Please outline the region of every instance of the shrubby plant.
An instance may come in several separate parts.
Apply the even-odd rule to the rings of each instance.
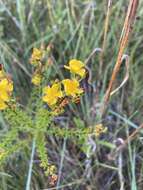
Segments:
[[[87,128],[81,120],[76,118],[74,120],[77,128],[71,129],[62,128],[55,126],[54,122],[54,118],[64,113],[66,107],[70,104],[75,104],[80,103],[80,97],[84,94],[84,90],[81,86],[81,82],[86,75],[85,65],[82,61],[75,59],[70,60],[68,65],[64,66],[67,71],[70,72],[70,77],[61,80],[56,79],[47,83],[46,77],[46,73],[50,66],[48,59],[50,48],[44,49],[33,48],[33,51],[30,59],[30,63],[33,68],[33,72],[31,81],[33,85],[33,87],[29,101],[26,107],[19,104],[16,99],[13,95],[13,89],[14,85],[9,75],[5,73],[3,68],[1,69],[0,74],[0,109],[9,127],[8,131],[6,131],[0,141],[0,163],[3,164],[9,156],[15,152],[28,146],[31,141],[34,140],[36,144],[37,152],[40,159],[40,165],[44,170],[46,175],[51,177],[51,179],[56,180],[57,178],[57,174],[55,165],[51,164],[48,158],[46,146],[46,135],[53,135],[62,137],[67,136],[70,138],[77,138],[81,145],[81,141],[85,147],[88,135],[93,134],[97,137],[102,133],[106,132],[106,128],[101,124],[96,125],[95,127]],[[86,148],[82,146],[82,150],[86,152]]]

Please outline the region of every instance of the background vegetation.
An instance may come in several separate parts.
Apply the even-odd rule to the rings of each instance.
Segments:
[[[26,105],[31,91],[31,77],[32,69],[29,63],[29,60],[33,47],[47,46],[51,43],[53,47],[51,57],[51,63],[52,65],[48,74],[48,79],[51,80],[56,77],[61,79],[66,75],[62,66],[72,58],[76,58],[86,62],[91,76],[83,82],[85,86],[89,81],[85,95],[82,99],[80,106],[69,108],[63,116],[57,118],[58,124],[70,128],[83,125],[88,127],[94,124],[98,120],[99,108],[101,103],[111,76],[112,70],[116,61],[120,38],[123,25],[129,2],[128,0],[113,1],[111,6],[109,23],[103,60],[103,66],[101,72],[99,67],[100,57],[100,48],[102,48],[105,22],[107,10],[107,2],[99,0],[65,0],[61,1],[51,0],[0,0],[0,59],[6,71],[10,73],[15,85],[15,95],[21,104]],[[59,179],[55,187],[50,187],[48,183],[48,178],[39,166],[39,161],[35,154],[32,175],[30,188],[32,190],[46,189],[85,190],[95,189],[100,190],[116,189],[139,190],[143,190],[143,152],[142,148],[143,140],[141,132],[115,160],[108,159],[108,155],[112,150],[112,146],[114,142],[118,142],[119,138],[126,139],[130,133],[140,125],[143,121],[143,87],[142,73],[143,67],[142,45],[143,39],[143,27],[142,23],[143,9],[143,3],[141,0],[137,12],[137,16],[132,35],[125,53],[129,56],[129,68],[130,76],[128,82],[115,94],[112,97],[106,114],[102,121],[108,129],[107,133],[101,136],[95,151],[91,157],[91,167],[92,173],[89,179],[85,169],[85,155],[76,141],[66,137],[63,138],[51,136],[46,138],[47,151],[51,161],[57,166],[58,170]],[[1,168],[0,175],[0,189],[5,190],[21,190],[26,188],[32,144],[24,151],[20,151],[12,155],[7,161],[6,165]],[[123,64],[116,80],[116,86],[119,86],[123,79],[125,74],[125,64]],[[1,129],[0,134],[8,128],[5,124]],[[2,115],[0,118],[1,125],[4,121]],[[92,57],[89,55],[95,51]]]

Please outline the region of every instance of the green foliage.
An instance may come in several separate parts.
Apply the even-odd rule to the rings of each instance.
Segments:
[[[34,122],[35,126],[34,125],[35,133],[36,133],[40,131],[46,132],[47,128],[51,126],[49,126],[52,122],[53,118],[50,112],[50,111],[47,110],[42,108],[39,108],[37,111],[36,115],[35,113],[35,118]]]
[[[49,135],[49,136],[62,137],[60,138],[66,137],[70,139],[76,140],[77,144],[82,145],[81,148],[86,154],[86,143],[88,136],[92,131],[91,128],[85,128],[84,125],[83,121],[79,118],[74,117],[74,121],[76,125],[74,129],[61,128],[60,126],[57,126],[53,124],[54,118],[51,113],[48,109],[43,108],[43,105],[40,100],[37,99],[36,107],[34,104],[34,109],[33,113],[29,113],[30,108],[28,109],[23,109],[19,107],[15,107],[11,108],[8,109],[3,112],[3,115],[6,121],[9,126],[9,129],[3,136],[0,143],[0,150],[2,151],[0,159],[1,163],[8,157],[15,152],[20,150],[22,146],[22,148],[26,147],[30,143],[33,138],[36,142],[37,152],[41,162],[40,166],[44,169],[46,175],[52,175],[53,172],[54,174],[55,169],[54,165],[50,165],[47,152],[46,143],[45,137]],[[34,99],[33,94],[35,97],[35,93],[33,93],[30,99]],[[29,104],[29,106],[31,105],[33,104]],[[31,102],[34,100],[30,101]]]
[[[44,163],[45,157],[46,155],[45,156],[41,156],[43,149],[43,155],[45,154],[44,147],[45,143],[43,143],[44,140],[40,134],[41,139],[40,137],[39,139],[39,133],[43,134],[44,133],[45,133],[47,128],[51,122],[52,119],[49,111],[45,109],[41,108],[40,109],[38,104],[37,112],[34,112],[34,114],[28,115],[27,111],[23,109],[17,107],[10,109],[5,110],[3,114],[5,119],[9,125],[9,129],[3,136],[0,143],[0,149],[3,151],[2,154],[3,155],[1,160],[3,161],[6,156],[8,156],[18,150],[19,147],[20,149],[22,144],[28,145],[32,138],[36,138],[36,142],[38,146],[37,146],[40,153],[41,162]],[[41,149],[40,147],[41,144]],[[45,149],[46,151],[46,146]]]
[[[49,135],[50,136],[55,136],[62,138],[66,137],[70,139],[76,140],[77,144],[84,146],[87,139],[87,135],[91,132],[91,128],[84,128],[84,122],[79,118],[73,118],[76,125],[73,129],[62,128],[59,126],[54,125],[54,118],[51,111],[43,107],[43,103],[41,102],[37,88],[33,88],[33,91],[27,108],[23,109],[19,106],[14,106],[5,110],[3,113],[5,120],[9,127],[9,130],[5,132],[2,137],[0,144],[1,155],[0,158],[0,162],[3,163],[5,159],[15,152],[19,151],[20,149],[28,146],[34,138],[36,142],[37,152],[41,162],[40,166],[44,169],[46,175],[52,175],[56,169],[55,169],[54,165],[50,165],[47,152],[46,143],[45,137]],[[36,104],[32,103],[36,102]]]
[[[14,108],[12,109],[8,109],[4,112],[4,116],[9,125],[16,130],[22,131],[26,130],[24,131],[30,131],[33,127],[33,123],[31,117],[26,113],[27,112],[19,108]]]
[[[47,153],[46,143],[45,134],[46,133],[40,132],[37,134],[36,141],[37,144],[36,144],[38,155],[39,157],[41,162],[40,165],[44,170],[47,177],[48,176],[52,175],[56,172],[56,168],[55,166],[50,164],[49,161]]]

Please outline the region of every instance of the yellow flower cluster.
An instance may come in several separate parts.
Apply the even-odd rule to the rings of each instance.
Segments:
[[[63,99],[67,97],[74,98],[82,94],[84,89],[80,88],[80,85],[79,80],[75,77],[71,79],[65,79],[59,82],[56,82],[54,83],[50,86],[45,87],[43,90],[43,101],[47,103],[49,107],[51,107],[55,106],[60,98],[64,98]],[[81,77],[83,78],[85,75],[84,63],[81,62],[81,61],[74,59],[69,62],[69,67],[67,66],[64,67],[69,70],[73,74],[77,74]],[[62,89],[62,84],[64,88],[64,90],[60,90]],[[67,100],[66,102],[68,102]],[[58,106],[60,106],[59,104]]]
[[[30,63],[33,65],[37,65],[42,58],[43,55],[43,51],[42,50],[37,48],[33,48],[32,57],[31,55]]]
[[[42,47],[40,48],[33,48],[32,54],[30,60],[30,64],[34,66],[34,70],[31,81],[35,86],[40,86],[41,82],[42,84],[43,74],[50,65],[52,65],[52,60],[49,55],[51,51],[52,46],[50,45],[49,44],[47,48]]]
[[[30,63],[36,67],[34,68],[36,68],[34,72],[31,80],[32,84],[36,85],[34,86],[38,86],[40,85],[42,80],[41,67],[41,62],[43,58],[44,54],[44,51],[42,49],[34,48],[33,47],[33,51],[30,59]]]
[[[76,97],[78,97],[83,93],[83,89],[80,86],[80,80],[85,77],[86,72],[85,68],[85,64],[81,61],[76,59],[73,59],[69,61],[68,65],[65,65],[64,68],[70,71],[71,74],[71,78],[65,79],[59,82],[56,81],[49,86],[44,87],[43,90],[43,95],[42,100],[51,108],[55,108],[55,106],[58,106],[61,110],[67,104],[69,103],[69,99],[68,101],[67,98],[68,96],[71,100],[72,98],[72,102],[76,102],[73,100],[76,100]],[[49,52],[49,47],[51,50],[51,46],[48,46],[47,49],[43,49],[33,48],[33,51],[30,59],[30,63],[35,66],[35,68],[31,81],[35,86],[39,86],[42,83],[43,79],[43,75],[42,75],[44,71],[43,70],[45,69],[44,64],[46,65],[47,64],[42,61],[44,60],[46,61],[44,57],[47,51],[48,54]],[[59,100],[63,100],[60,103],[59,105]]]
[[[38,73],[34,73],[31,81],[35,86],[39,86],[41,83],[42,79],[42,75]]]
[[[56,170],[56,166],[54,165],[49,165],[46,171],[45,172],[46,176],[50,176],[49,175],[51,176],[55,174]]]
[[[97,124],[97,126],[96,124],[93,132],[97,138],[98,137],[103,133],[106,133],[107,129],[107,127],[105,127],[101,124]]]
[[[3,70],[1,70],[0,73],[0,110],[4,110],[8,105],[9,100],[10,102],[12,92],[13,90],[13,83],[5,74]]]

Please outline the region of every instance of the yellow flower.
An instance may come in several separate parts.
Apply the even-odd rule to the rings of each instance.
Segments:
[[[1,80],[0,81],[0,110],[2,110],[6,108],[7,106],[7,104],[6,103],[10,101],[10,97],[13,90],[13,85],[12,81],[8,80],[10,79],[4,78]]]
[[[62,91],[61,90],[61,84],[59,83],[55,83],[51,86],[52,87],[48,86],[43,89],[44,96],[43,97],[43,101],[47,103],[50,107],[57,103],[58,98],[62,97],[63,95]]]
[[[0,110],[4,110],[7,106],[7,104],[5,104],[5,102],[1,100],[0,101]]]
[[[101,134],[106,132],[107,131],[107,127],[105,127],[101,124],[99,124],[95,125],[95,127],[94,132],[96,137],[99,137]]]
[[[67,96],[73,96],[73,97],[79,94],[83,93],[83,89],[79,88],[79,83],[76,79],[70,80],[72,79],[66,79],[62,81],[63,85],[64,85],[64,89]]]
[[[39,86],[42,80],[42,78],[41,74],[36,73],[36,74],[33,75],[31,83],[32,82],[35,86]]]
[[[10,79],[5,78],[1,80],[0,83],[0,98],[2,95],[3,97],[2,92],[5,93],[11,93],[9,92],[13,91],[13,85],[12,81],[8,80]],[[2,97],[2,99],[3,99],[3,98]],[[6,99],[7,99],[7,98],[6,97]]]
[[[71,73],[74,73],[81,76],[82,77],[86,76],[85,75],[85,71],[86,72],[84,68],[84,63],[79,60],[73,59],[71,61],[70,59],[69,66],[67,66],[65,65],[64,67],[69,70],[70,70]]]
[[[43,55],[43,54],[42,50],[41,50],[37,48],[33,48],[33,50],[30,61],[31,64],[35,65],[39,62],[37,61],[40,61]]]

